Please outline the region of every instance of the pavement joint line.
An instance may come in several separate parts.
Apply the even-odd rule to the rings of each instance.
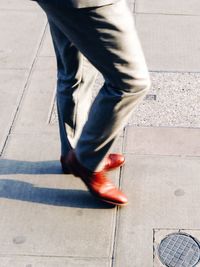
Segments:
[[[113,243],[112,252],[111,265],[109,266],[114,267],[115,261],[116,250],[118,229],[120,213],[120,208],[118,207],[116,207],[115,213],[114,217],[115,215],[115,223],[113,229],[114,227]],[[124,144],[125,144],[124,140],[126,131],[126,127],[123,128],[123,132],[122,139],[123,137],[121,148],[123,154],[124,148]],[[121,188],[121,182],[122,178],[123,168],[120,168],[119,173],[119,188]]]
[[[150,74],[153,73],[165,73],[178,74],[176,73],[185,74],[200,74],[200,70],[198,71],[191,71],[187,70],[189,71],[184,70],[186,71],[176,70],[150,70],[149,68],[149,72]]]
[[[39,54],[38,59],[43,58],[55,58],[55,56],[53,55],[40,55]]]
[[[110,267],[112,267],[112,263],[114,255],[115,242],[116,230],[116,223],[117,211],[118,207],[115,207],[113,214],[113,225],[111,233],[111,242],[110,251],[109,255],[110,255],[109,259],[111,260],[111,264]]]
[[[185,231],[200,231],[200,228],[169,228],[163,227],[165,228],[161,227],[163,228],[153,228],[154,232],[155,235],[156,233],[156,231],[166,231],[164,230],[169,231],[174,231],[178,232]]]
[[[172,70],[149,70],[150,73],[173,73],[171,74],[175,73],[174,74],[178,73],[185,74],[200,74],[200,70],[198,71],[186,71]]]
[[[51,124],[51,119],[54,111],[53,107],[54,109],[54,105],[56,100],[56,96],[57,86],[55,86],[52,98],[51,100],[48,114],[46,124],[49,125]]]
[[[188,127],[184,126],[186,127],[181,126],[177,127],[177,126],[172,127],[174,126],[146,126],[148,125],[142,126],[138,126],[132,123],[128,123],[126,127],[127,128],[132,128],[141,129],[150,128],[161,129],[159,128],[166,129],[172,129],[187,130],[187,129],[192,131],[193,130],[200,130],[200,127]]]
[[[153,244],[152,242],[153,246],[152,245],[153,249],[153,254],[152,255],[153,259],[153,263],[154,263],[156,256],[157,252],[156,254],[156,249],[154,245],[156,241],[156,235],[155,237],[156,229],[153,229],[153,241],[152,239]]]
[[[30,68],[0,68],[0,71],[30,71]]]
[[[42,48],[45,42],[46,37],[47,37],[49,25],[48,20],[44,31],[43,38],[41,39],[40,46],[38,49],[38,52],[36,56],[36,59],[39,59],[41,57],[40,54],[41,50],[42,52]],[[54,55],[55,57],[55,54]]]
[[[0,258],[3,257],[27,257],[44,258],[62,258],[71,259],[88,260],[110,260],[110,257],[87,257],[71,256],[66,256],[50,255],[44,255],[40,254],[42,255],[30,254],[0,254]]]
[[[122,139],[123,137],[122,142],[122,154],[124,154],[126,145],[127,137],[127,125],[123,128]],[[121,174],[121,168],[120,170],[120,176]]]
[[[136,1],[134,1],[133,6],[133,12],[135,15],[136,11],[136,4],[137,6]]]
[[[51,134],[49,135],[56,135],[57,137],[58,133],[57,131],[51,131],[45,130],[47,131],[43,131],[39,132],[40,131],[35,132],[31,131],[33,132],[26,132],[22,131],[24,132],[15,133],[15,132],[10,134],[10,137],[19,136],[25,136],[23,135],[28,136],[40,136],[44,134],[44,135],[49,134],[47,135]],[[57,130],[57,127],[56,128]]]
[[[2,156],[4,152],[10,135],[12,131],[12,129],[17,118],[18,113],[22,102],[26,91],[28,91],[25,89],[27,89],[34,69],[34,65],[35,65],[38,53],[39,53],[40,47],[42,43],[47,27],[47,20],[41,35],[39,43],[37,46],[37,47],[34,57],[33,55],[33,60],[31,64],[30,70],[26,80],[19,96],[18,99],[14,113],[12,116],[10,126],[9,124],[8,129],[5,140],[1,143],[3,143],[2,147],[0,147],[0,157]]]
[[[127,143],[127,137],[128,125],[130,124],[127,124],[124,128],[123,134],[124,132],[123,136],[123,140],[122,145],[123,143],[122,150],[122,154],[125,154],[126,153],[125,146],[126,148],[125,144]]]
[[[156,13],[153,13],[149,12],[151,13],[145,12],[137,12],[136,10],[135,15],[154,15],[169,16],[177,16],[184,17],[182,16],[191,17],[200,17],[200,14],[186,14],[170,13],[164,13],[160,12],[162,13],[158,13],[154,12]]]
[[[25,12],[30,13],[34,12],[37,13],[41,13],[41,10],[37,9],[39,8],[34,8],[30,9],[32,8],[28,9],[19,9],[5,8],[0,8],[0,13],[1,11],[8,12],[14,12],[12,11],[17,12],[23,12],[27,13]]]
[[[113,241],[112,250],[111,263],[110,267],[114,267],[115,259],[116,251],[117,237],[118,229],[119,215],[119,211],[120,211],[119,207],[116,207],[114,217],[115,217],[115,221],[113,229]]]
[[[189,159],[187,160],[194,159],[200,159],[200,154],[199,156],[185,155],[172,155],[168,154],[170,155],[154,154],[140,154],[132,152],[125,152],[122,154],[126,155],[130,155],[138,157],[153,157],[151,158],[156,157],[165,158],[165,157],[176,158]]]

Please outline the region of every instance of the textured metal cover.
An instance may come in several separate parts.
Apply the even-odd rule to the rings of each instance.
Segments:
[[[158,254],[160,259],[163,264],[169,267],[193,267],[197,265],[199,261],[200,257],[200,249],[198,241],[195,240],[192,236],[182,233],[174,233],[165,237],[161,242],[158,248]]]

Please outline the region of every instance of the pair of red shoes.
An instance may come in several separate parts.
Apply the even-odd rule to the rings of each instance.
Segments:
[[[67,157],[61,156],[61,159],[60,159],[62,167],[64,173],[68,174],[71,173],[76,176],[80,178],[85,184],[89,190],[94,196],[103,201],[114,205],[123,206],[128,203],[127,197],[118,189],[115,186],[106,176],[106,172],[114,169],[123,165],[125,160],[123,155],[117,154],[110,154],[106,157],[105,161],[105,165],[103,170],[99,172],[93,172],[84,167],[80,163],[77,159],[75,154],[73,150],[71,150]]]

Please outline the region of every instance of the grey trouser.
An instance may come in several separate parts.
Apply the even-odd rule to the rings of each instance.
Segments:
[[[134,21],[131,12],[127,6],[125,0],[121,0],[113,4],[100,7],[74,9],[48,3],[42,3],[40,4],[46,13],[48,18],[57,59],[58,72],[57,91],[57,103],[59,122],[62,155],[67,155],[68,151],[73,147],[78,159],[84,166],[93,171],[101,170],[103,163],[103,159],[108,152],[120,131],[126,124],[132,112],[136,106],[143,98],[147,92],[150,86],[150,81],[148,72],[143,54],[134,25]],[[92,104],[91,100],[92,89],[97,73],[97,69],[103,75],[105,82],[103,86],[100,90]]]

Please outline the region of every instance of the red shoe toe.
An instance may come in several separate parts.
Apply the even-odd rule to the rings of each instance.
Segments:
[[[104,170],[108,171],[119,167],[123,165],[125,161],[125,159],[123,155],[121,154],[109,154],[106,159],[106,161],[105,165]]]

